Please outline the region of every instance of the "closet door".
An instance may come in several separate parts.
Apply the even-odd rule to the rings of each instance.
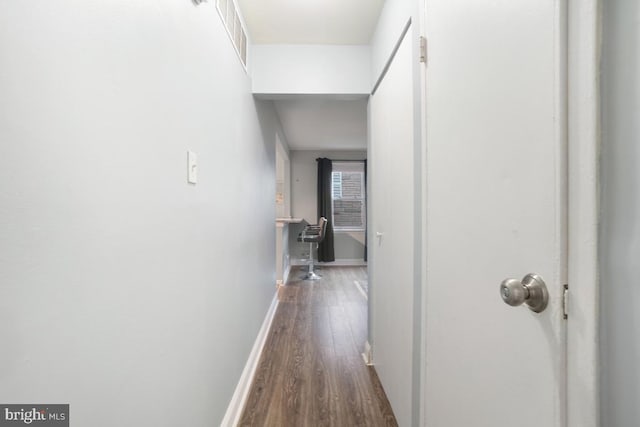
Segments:
[[[419,381],[412,373],[413,341],[413,314],[414,260],[414,190],[413,85],[410,28],[400,45],[386,74],[370,100],[370,137],[371,217],[372,221],[370,239],[371,254],[370,265],[371,282],[370,305],[372,350],[375,367],[400,426],[411,425],[412,381]]]

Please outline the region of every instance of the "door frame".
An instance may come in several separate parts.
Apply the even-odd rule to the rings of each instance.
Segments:
[[[568,139],[568,272],[569,288],[567,330],[567,427],[596,427],[600,425],[599,372],[599,309],[598,256],[599,182],[600,108],[600,79],[601,0],[569,0],[567,25]]]
[[[598,270],[599,171],[600,119],[600,85],[599,76],[601,25],[601,0],[557,0],[560,16],[564,23],[560,35],[564,40],[564,48],[558,52],[565,76],[561,89],[566,91],[566,100],[560,100],[565,124],[567,145],[567,179],[566,192],[568,200],[567,217],[567,270],[569,286],[568,301],[566,368],[566,427],[600,427],[599,376],[599,293]],[[419,139],[420,171],[426,171],[426,124],[422,113],[426,106],[426,73],[426,64],[422,64],[416,78],[421,98],[414,113],[416,127],[421,131]],[[425,291],[417,295],[420,300],[420,338],[416,344],[420,349],[420,366],[426,366],[425,318],[426,308]],[[427,380],[424,369],[420,369],[419,402],[417,416],[419,425],[425,425],[425,385]],[[427,0],[420,0],[417,8],[420,35],[426,36]],[[425,224],[426,198],[419,198],[421,205],[419,220]],[[426,289],[426,275],[422,274],[417,288]],[[423,226],[420,230],[423,250],[426,241],[425,230]],[[420,174],[418,187],[424,189],[424,174]],[[419,269],[424,273],[426,265],[419,263]]]

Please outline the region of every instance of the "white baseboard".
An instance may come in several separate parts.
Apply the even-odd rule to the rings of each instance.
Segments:
[[[221,427],[234,427],[238,425],[257,369],[261,354],[265,344],[278,304],[277,292],[274,297],[260,329],[246,364],[223,419],[221,423]]]
[[[288,264],[283,274],[283,279],[282,281],[283,285],[286,285],[289,275],[291,271],[291,264]]]
[[[366,266],[367,262],[362,259],[337,259],[332,262],[316,262],[315,265],[323,267],[340,266]],[[291,261],[291,265],[296,266],[305,266],[309,263],[308,259],[292,258]]]
[[[367,340],[365,343],[365,349],[363,354],[362,355],[364,361],[367,366],[373,366],[373,360],[372,349],[370,344]]]

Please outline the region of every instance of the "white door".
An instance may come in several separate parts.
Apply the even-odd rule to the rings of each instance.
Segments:
[[[428,427],[559,427],[565,425],[565,330],[562,305],[563,285],[566,279],[566,161],[564,55],[565,13],[562,0],[426,0],[428,63],[426,70],[427,187],[426,320],[425,416]],[[528,273],[536,273],[545,280],[550,294],[549,306],[541,313],[503,303],[498,285],[508,277],[520,279]]]
[[[373,362],[400,426],[410,425],[412,413],[412,381],[417,380],[412,372],[413,352],[413,315],[414,259],[413,242],[416,237],[414,233],[414,147],[412,110],[413,106],[413,89],[411,39],[411,30],[404,37],[383,79],[370,100],[369,111],[370,122],[369,179],[371,183],[371,220],[369,226],[373,233],[370,243],[370,316]]]

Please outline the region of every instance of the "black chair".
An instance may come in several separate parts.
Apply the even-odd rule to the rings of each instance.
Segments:
[[[298,236],[297,241],[302,242],[309,243],[309,260],[308,273],[302,278],[305,280],[319,280],[322,276],[317,275],[314,270],[314,260],[313,255],[314,245],[317,247],[320,242],[324,239],[327,225],[327,219],[324,217],[320,217],[318,224],[311,224],[306,226]]]

